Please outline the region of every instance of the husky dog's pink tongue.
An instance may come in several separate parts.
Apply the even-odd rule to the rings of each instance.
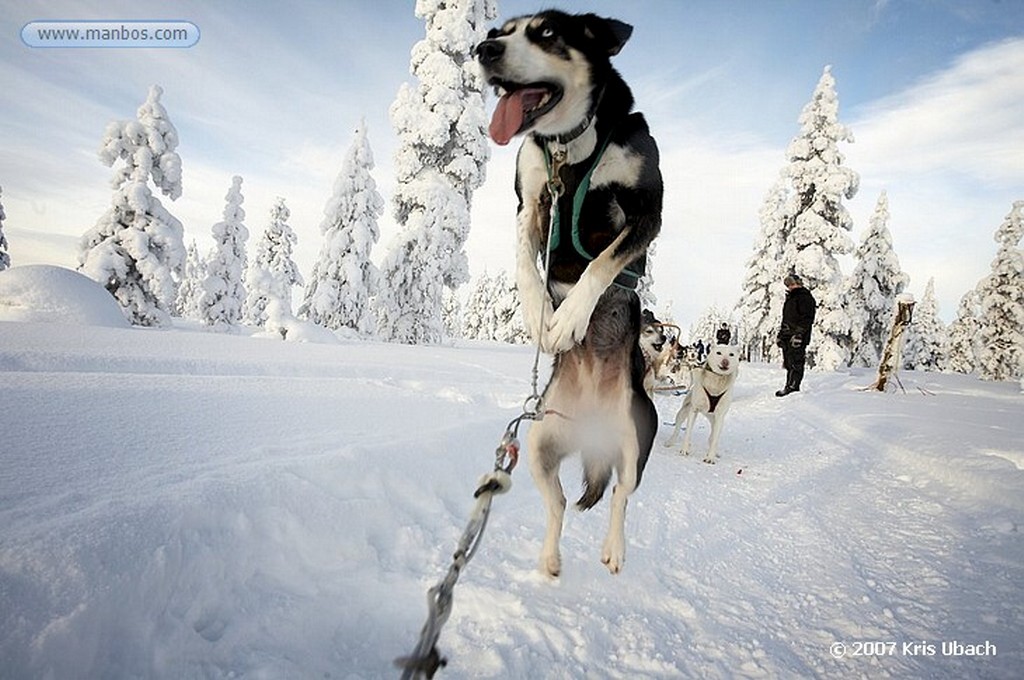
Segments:
[[[499,145],[507,145],[523,126],[526,113],[541,104],[548,92],[542,88],[522,88],[506,94],[499,99],[489,127],[490,136]]]

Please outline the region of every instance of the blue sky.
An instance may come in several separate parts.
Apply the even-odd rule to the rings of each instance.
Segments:
[[[784,148],[798,131],[797,118],[828,63],[837,81],[841,121],[852,127],[856,142],[842,147],[847,165],[861,174],[861,191],[848,205],[855,218],[854,241],[859,241],[882,189],[888,191],[894,244],[917,296],[934,276],[943,317],[951,319],[960,296],[987,272],[996,247],[991,237],[1016,199],[1024,199],[1024,2],[1013,0],[722,0],[702,2],[600,1],[557,3],[569,11],[592,11],[633,23],[634,36],[616,60],[660,142],[667,185],[665,224],[656,262],[657,292],[685,325],[708,304],[732,307],[758,229],[757,210],[785,161]],[[243,175],[250,232],[262,230],[275,197],[286,197],[300,241],[297,259],[307,273],[319,246],[318,223],[354,128],[365,117],[377,164],[375,177],[386,199],[390,197],[395,138],[386,114],[401,83],[409,80],[409,50],[424,32],[408,1],[264,2],[229,0],[214,2],[15,2],[4,0],[0,31],[0,75],[5,97],[0,113],[0,182],[13,263],[49,262],[73,266],[76,239],[106,210],[111,173],[95,157],[106,123],[133,116],[153,82],[165,88],[163,102],[181,137],[185,194],[167,206],[205,249],[211,225],[219,220],[232,175]],[[194,23],[203,33],[197,45],[186,49],[32,49],[21,43],[20,30],[30,20],[181,19]],[[469,250],[473,273],[511,267],[515,200],[511,187],[515,149],[494,149],[487,184],[477,193]],[[498,0],[500,18],[534,11],[554,3]],[[382,222],[381,254],[395,230],[389,215]]]

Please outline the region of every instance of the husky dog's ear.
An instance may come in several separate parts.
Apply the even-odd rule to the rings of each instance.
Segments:
[[[599,17],[593,14],[588,14],[583,17],[586,35],[594,40],[601,49],[605,50],[608,56],[614,56],[619,53],[632,34],[633,26],[615,19]]]

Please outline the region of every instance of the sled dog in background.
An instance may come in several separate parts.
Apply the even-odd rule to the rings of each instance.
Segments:
[[[634,112],[631,90],[610,63],[631,36],[632,27],[615,19],[546,11],[505,21],[475,48],[485,78],[499,97],[490,125],[490,137],[501,146],[522,134],[524,138],[518,153],[515,188],[519,201],[517,220],[517,281],[526,328],[544,351],[555,355],[551,378],[543,394],[543,417],[531,425],[527,441],[530,469],[547,507],[547,527],[540,558],[540,571],[555,577],[561,572],[560,539],[566,501],[559,478],[560,463],[570,454],[581,451],[585,487],[576,507],[586,510],[601,500],[615,472],[608,529],[600,557],[611,573],[619,573],[625,560],[625,514],[628,496],[638,487],[658,426],[657,413],[643,386],[644,364],[640,347],[641,309],[635,286],[644,271],[646,250],[661,228],[662,188],[658,150],[643,116]],[[545,251],[551,259],[546,276],[538,269],[538,260]]]
[[[679,343],[677,338],[673,338],[665,347],[662,353],[656,379],[672,387],[684,390],[689,388],[692,370],[699,365],[696,349],[693,345],[683,345]]]
[[[667,339],[662,349],[647,365],[648,369],[645,375],[645,387],[650,395],[660,387],[673,390],[686,390],[689,386],[692,370],[702,363],[697,359],[697,349],[692,345],[684,345],[680,344],[677,336],[665,333]],[[645,348],[645,361],[649,350]],[[643,337],[640,342],[643,348]]]
[[[649,309],[642,312],[642,324],[639,342],[644,361],[644,387],[649,396],[653,397],[654,389],[661,375],[665,364],[671,356],[669,352],[665,351],[668,338],[663,325]]]
[[[704,459],[704,463],[714,463],[718,456],[717,451],[720,434],[733,399],[734,387],[738,375],[739,347],[724,345],[714,345],[710,351],[706,362],[701,366],[692,369],[689,390],[676,416],[673,433],[665,445],[669,447],[674,446],[681,428],[685,425],[685,432],[681,450],[684,455],[689,455],[693,428],[698,413],[704,414],[711,423],[708,451]]]

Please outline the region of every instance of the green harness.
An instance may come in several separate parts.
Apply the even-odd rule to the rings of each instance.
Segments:
[[[600,162],[611,138],[610,133],[599,149],[591,166],[582,179],[573,196],[571,227],[571,239],[574,250],[589,263],[596,258],[588,252],[581,242],[579,227],[579,219],[583,204],[590,185],[592,176]],[[542,144],[549,185],[552,193],[553,203],[551,236],[548,243],[548,253],[555,251],[561,243],[561,227],[559,201],[562,191],[553,187],[561,187],[561,177],[555,177],[550,150],[547,144]],[[634,269],[639,260],[626,266],[616,278],[614,285],[627,289],[634,290],[643,273]]]

